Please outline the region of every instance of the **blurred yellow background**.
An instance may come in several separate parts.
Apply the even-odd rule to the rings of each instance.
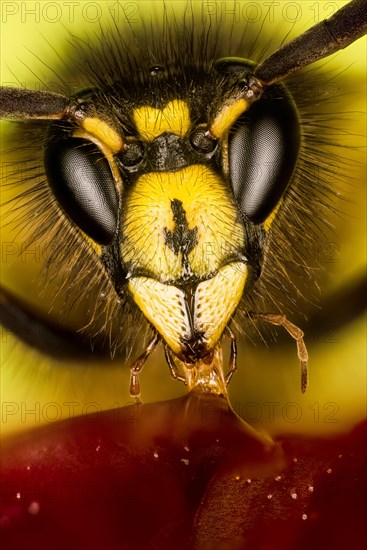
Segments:
[[[261,342],[241,344],[239,352],[239,370],[233,378],[230,389],[230,399],[235,410],[252,424],[271,433],[288,432],[308,432],[329,433],[345,430],[366,415],[366,347],[365,316],[359,318],[334,334],[322,334],[308,343],[310,359],[310,386],[305,396],[300,393],[298,362],[294,343],[273,345],[267,349]],[[83,414],[130,403],[128,365],[111,366],[109,362],[97,366],[62,364],[44,357],[20,343],[4,329],[1,334],[1,361],[2,434],[29,429],[33,426],[66,418],[71,414]],[[53,81],[52,67],[61,61],[68,64],[67,49],[68,32],[78,35],[98,33],[99,26],[111,24],[111,11],[119,14],[119,27],[122,33],[134,29],[151,16],[159,18],[163,8],[161,1],[117,2],[90,2],[81,0],[72,9],[69,2],[1,2],[1,85],[16,85],[20,82],[30,87],[42,87],[42,81]],[[330,70],[345,71],[338,78],[347,79],[355,84],[353,92],[338,99],[335,111],[354,111],[344,121],[346,133],[340,155],[352,162],[351,179],[346,182],[344,192],[348,200],[338,205],[342,215],[329,213],[335,228],[335,261],[324,262],[325,273],[321,274],[322,295],[330,295],[362,274],[365,268],[366,242],[365,122],[366,102],[365,96],[366,40],[362,39],[328,61]],[[0,268],[1,283],[35,305],[47,309],[37,295],[43,284],[43,277],[39,275],[42,263],[29,253],[25,259],[9,253],[9,243],[14,243],[19,247],[24,237],[11,227],[4,226],[1,230],[2,248]],[[344,2],[276,2],[273,7],[274,22],[267,20],[261,32],[268,38],[275,25],[289,39],[300,34],[318,20],[330,15],[335,8],[343,6]],[[146,363],[142,376],[143,401],[167,400],[185,393],[185,386],[171,380],[161,347]],[[194,1],[193,10],[214,13],[228,22],[234,19],[234,27],[245,26],[244,13],[254,20],[258,17],[255,12],[243,12],[249,2],[205,2]],[[178,20],[187,3],[174,1],[174,9]],[[251,2],[259,7],[258,13],[265,18],[267,11],[266,2]],[[1,123],[2,137],[9,131],[9,123]],[[7,170],[8,156],[2,158],[2,169]],[[9,190],[2,188],[2,201],[7,199]],[[170,9],[172,3],[166,0],[166,10]]]

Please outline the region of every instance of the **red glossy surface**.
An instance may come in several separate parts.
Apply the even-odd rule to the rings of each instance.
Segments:
[[[366,506],[366,424],[360,425],[352,433],[332,440],[305,438],[282,439],[275,444],[263,439],[233,414],[223,399],[193,394],[177,400],[109,411],[97,416],[80,417],[36,430],[29,434],[8,440],[2,449],[2,488],[1,519],[2,549],[94,550],[173,548],[275,550],[366,550],[366,530],[364,521]]]

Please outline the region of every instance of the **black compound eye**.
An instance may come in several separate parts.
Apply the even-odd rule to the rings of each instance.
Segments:
[[[207,130],[203,128],[195,129],[190,136],[190,143],[194,150],[201,153],[207,154],[214,153],[217,147],[218,143],[216,139],[211,136]]]
[[[229,173],[233,190],[242,213],[255,223],[262,223],[274,209],[286,191],[297,162],[300,145],[300,129],[297,111],[292,100],[282,85],[273,87],[267,96],[262,98],[251,106],[249,110],[237,121],[229,137]]]
[[[118,219],[118,198],[114,179],[108,161],[98,147],[87,139],[69,137],[65,139],[50,140],[45,149],[45,170],[48,181],[58,202],[67,215],[76,223],[78,227],[99,244],[106,244],[110,243],[117,229]]]
[[[144,158],[145,152],[143,144],[139,140],[125,145],[124,150],[118,154],[118,159],[124,167],[130,168],[134,167],[140,164]]]

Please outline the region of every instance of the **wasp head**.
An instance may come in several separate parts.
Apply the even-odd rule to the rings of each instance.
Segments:
[[[134,302],[176,356],[189,364],[210,357],[241,301],[261,273],[264,245],[273,217],[285,193],[297,161],[300,138],[298,118],[293,102],[283,85],[270,86],[257,102],[251,103],[246,99],[246,83],[254,65],[248,61],[228,58],[220,60],[204,69],[188,67],[185,71],[157,67],[148,71],[145,83],[118,82],[114,85],[82,92],[73,99],[73,120],[52,123],[45,149],[46,175],[56,198],[66,214],[92,243],[112,280],[119,295]]]

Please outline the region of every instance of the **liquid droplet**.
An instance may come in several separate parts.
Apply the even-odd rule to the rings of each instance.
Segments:
[[[156,76],[161,73],[164,72],[164,67],[159,65],[157,65],[149,68],[149,72],[151,76]]]
[[[313,492],[314,490],[314,488],[311,484],[308,488],[309,492]]]
[[[294,463],[297,463],[298,461],[297,457],[294,457],[293,460]]]
[[[38,502],[35,501],[31,503],[28,508],[28,513],[32,515],[36,515],[38,514],[40,510],[40,506]]]
[[[279,475],[275,477],[276,482],[277,481],[279,481],[283,478]]]
[[[248,484],[250,484],[252,480],[250,479],[248,479],[246,480]]]
[[[269,500],[271,499],[273,495],[272,494],[268,494],[267,497]]]
[[[235,479],[237,481],[241,480],[240,479],[240,476],[236,476]]]
[[[156,452],[153,454],[154,458],[158,458],[159,456],[157,452]]]
[[[305,514],[302,514],[302,520],[307,520],[307,516],[308,518],[307,514],[303,513]]]
[[[332,473],[332,469],[330,468],[328,468],[327,471],[328,474],[331,474]]]
[[[296,500],[298,497],[298,496],[295,490],[293,490],[292,489],[291,494],[292,499]]]
[[[21,498],[21,493],[19,492],[16,493],[16,498],[19,499]]]

